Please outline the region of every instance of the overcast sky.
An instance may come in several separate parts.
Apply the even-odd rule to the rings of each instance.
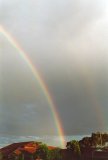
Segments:
[[[15,38],[32,60],[34,65],[38,67],[45,81],[54,100],[63,125],[64,129],[66,135],[79,134],[89,134],[94,131],[107,131],[108,129],[108,84],[108,0],[29,0],[0,0],[0,23]],[[52,116],[50,109],[49,111],[48,103],[42,91],[39,86],[38,81],[36,81],[27,65],[19,55],[17,50],[12,46],[2,34],[0,34],[0,133],[19,135],[33,135],[56,134],[56,130]]]

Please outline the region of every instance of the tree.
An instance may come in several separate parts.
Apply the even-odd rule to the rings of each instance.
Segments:
[[[0,151],[0,160],[2,160],[3,159],[3,155]]]
[[[24,155],[22,154],[20,155],[18,160],[24,160]]]
[[[60,149],[59,148],[55,148],[55,149],[49,151],[49,156],[50,160],[62,160],[62,155],[61,157]]]
[[[71,151],[76,155],[80,156],[81,154],[79,142],[75,140],[71,140],[73,141],[67,142],[67,146],[66,144],[67,149],[73,150]]]
[[[8,155],[8,159],[11,160],[24,160],[24,155],[22,154],[18,155],[14,153],[10,153],[12,154]]]
[[[48,145],[42,144],[41,144],[37,150],[35,154],[35,158],[39,157],[40,158],[44,160],[49,160],[50,155],[49,154],[49,150],[47,146]]]
[[[93,142],[91,138],[92,137],[84,137],[83,139],[79,141],[80,147],[80,148],[84,148],[88,149],[92,147],[93,143],[92,145]],[[95,142],[94,141],[94,143],[95,143]]]

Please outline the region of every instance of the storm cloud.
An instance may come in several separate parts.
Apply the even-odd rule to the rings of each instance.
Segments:
[[[56,105],[56,108],[59,114],[65,133],[69,135],[74,134],[88,134],[94,131],[107,131],[108,125],[107,121],[108,101],[108,44],[107,46],[108,38],[108,0],[64,0],[60,1],[54,0],[30,0],[0,0],[0,23],[17,41],[24,50],[30,57],[33,63],[39,70],[43,78],[47,85]],[[34,78],[30,70],[18,52],[1,33],[0,36],[0,133],[12,134],[17,135],[56,134],[56,128],[52,114],[47,101],[38,83]]]

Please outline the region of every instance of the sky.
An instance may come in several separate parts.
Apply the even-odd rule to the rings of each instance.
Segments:
[[[76,135],[91,134],[91,132],[102,131],[108,131],[108,120],[107,116],[108,110],[108,47],[107,43],[108,41],[108,0],[29,0],[0,0],[0,23],[16,40],[31,59],[35,67],[37,67],[43,78],[56,105],[55,106],[60,118],[65,135]],[[34,78],[28,66],[17,51],[1,33],[0,36],[0,134],[19,135],[56,135],[56,128],[49,105],[45,96],[37,81]]]

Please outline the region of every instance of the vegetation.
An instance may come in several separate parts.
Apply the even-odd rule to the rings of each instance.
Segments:
[[[18,160],[24,160],[24,155],[22,154],[20,155]]]
[[[41,143],[33,142],[28,142],[25,144],[20,146],[20,142],[18,145],[18,149],[15,144],[8,146],[2,150],[1,148],[0,156],[0,160],[28,160],[26,159],[33,160],[39,159],[46,160],[71,160],[85,160],[89,158],[87,157],[92,157],[94,156],[96,160],[96,156],[98,156],[98,152],[96,155],[97,149],[99,149],[104,152],[99,152],[99,154],[103,154],[102,157],[107,150],[108,152],[108,134],[104,134],[97,132],[99,133],[92,133],[91,137],[85,137],[81,140],[80,141],[74,140],[67,142],[67,146],[66,144],[67,149],[63,149],[51,147],[49,147],[46,145]],[[107,160],[108,156],[108,155],[105,155]]]
[[[50,150],[49,155],[49,160],[62,160],[62,155],[61,157],[60,149],[59,148],[55,148],[57,149]]]
[[[9,155],[8,158],[10,160],[24,160],[24,155],[23,154],[17,155],[14,153],[13,153]]]
[[[0,160],[3,160],[3,155],[0,151]]]
[[[84,151],[89,150],[95,148],[100,148],[105,147],[105,144],[108,143],[108,134],[104,133],[103,134],[99,132],[95,133],[92,133],[92,136],[90,137],[85,137],[81,140],[79,141],[80,147],[81,150]]]
[[[81,155],[80,146],[78,141],[74,140],[73,140],[69,142],[68,142],[66,147],[68,147],[66,148],[72,150],[73,153],[79,156]]]
[[[39,158],[45,160],[62,160],[62,155],[61,157],[60,149],[59,148],[51,149],[53,150],[48,149],[47,145],[43,144],[41,144],[37,150],[34,155],[34,159]]]
[[[42,144],[41,144],[37,150],[34,156],[36,157],[34,158],[40,158],[44,160],[49,160],[50,155],[49,154],[49,150],[47,146],[48,145]]]

